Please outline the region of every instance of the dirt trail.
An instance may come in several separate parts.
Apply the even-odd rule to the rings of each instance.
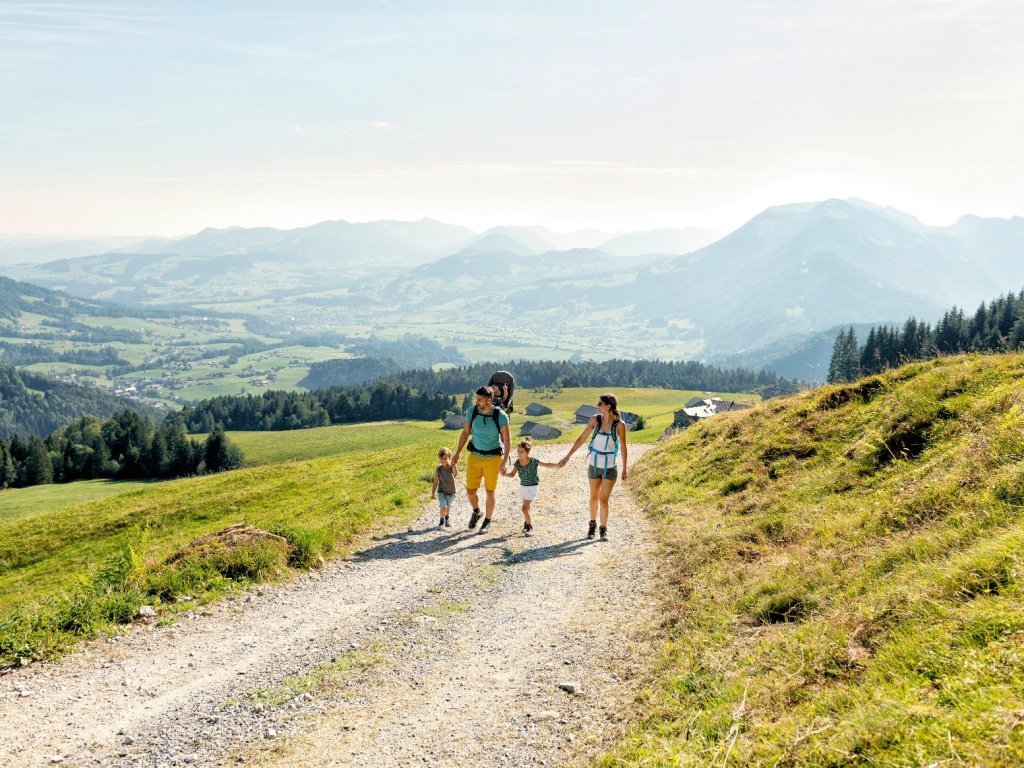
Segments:
[[[651,540],[646,521],[622,484],[614,491],[609,543],[586,541],[586,484],[580,454],[564,470],[542,470],[542,492],[534,507],[535,536],[522,537],[516,481],[501,479],[494,525],[484,536],[465,529],[469,506],[461,494],[450,529],[437,529],[433,501],[411,528],[380,537],[352,558],[279,586],[263,588],[166,627],[142,627],[109,641],[90,643],[58,665],[38,665],[0,677],[0,765],[218,766],[225,765],[557,765],[595,755],[615,740],[625,726],[620,707],[635,694],[637,661],[646,652],[635,633],[650,613]],[[565,445],[535,448],[540,459],[557,459]]]

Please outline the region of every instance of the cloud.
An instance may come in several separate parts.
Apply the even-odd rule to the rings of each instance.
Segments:
[[[394,130],[398,127],[396,125],[387,121],[375,121],[371,123],[372,127],[380,130],[384,130],[389,131]]]

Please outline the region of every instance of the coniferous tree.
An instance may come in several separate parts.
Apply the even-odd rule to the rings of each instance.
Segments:
[[[241,465],[241,456],[236,446],[233,445],[225,434],[223,429],[220,425],[216,425],[205,441],[204,450],[205,467],[207,472],[219,472],[237,468]]]
[[[54,475],[52,460],[44,442],[38,437],[32,436],[28,446],[28,454],[25,460],[25,479],[24,483],[26,486],[51,483]]]

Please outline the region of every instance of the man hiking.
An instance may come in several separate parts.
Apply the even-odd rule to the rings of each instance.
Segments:
[[[453,462],[457,464],[464,446],[469,450],[465,479],[467,497],[473,509],[468,527],[473,530],[480,519],[478,491],[482,479],[486,493],[486,514],[480,529],[481,535],[489,528],[495,505],[495,492],[499,474],[507,468],[510,446],[509,418],[503,410],[492,403],[493,393],[487,386],[477,389],[475,403],[466,414],[466,423],[460,436]]]

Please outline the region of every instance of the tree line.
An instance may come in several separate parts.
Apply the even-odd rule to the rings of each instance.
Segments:
[[[51,347],[31,343],[15,344],[0,340],[0,359],[4,364],[14,366],[25,366],[33,364],[57,362],[81,365],[97,366],[128,365],[128,361],[121,358],[116,349],[107,346],[96,349],[82,348],[59,351]]]
[[[85,416],[54,432],[44,439],[37,436],[24,440],[16,434],[8,440],[0,440],[0,488],[28,486],[88,479],[163,479],[219,472],[240,467],[243,461],[243,454],[228,438],[220,426],[215,426],[204,441],[197,442],[190,438],[181,422],[166,421],[158,426],[152,418],[126,410],[104,421],[92,416]]]
[[[208,432],[218,424],[229,430],[277,431],[351,423],[398,419],[438,420],[443,412],[456,409],[456,400],[452,395],[415,389],[406,385],[385,380],[373,384],[345,387],[332,387],[309,392],[269,391],[258,394],[215,397],[168,416],[166,421],[183,424],[190,432]]]
[[[485,363],[438,370],[426,369],[407,371],[390,376],[386,380],[430,391],[458,394],[470,391],[487,382],[495,370],[509,370],[515,375],[517,387],[533,388],[554,386],[567,387],[628,387],[759,393],[767,389],[796,390],[794,383],[770,371],[754,371],[741,368],[720,368],[693,361],[678,361],[613,359],[604,361],[515,361],[504,363]]]
[[[972,315],[955,306],[947,311],[935,325],[910,317],[901,327],[882,325],[870,328],[863,345],[859,344],[856,333],[852,327],[840,331],[835,340],[829,366],[828,379],[830,383],[851,381],[862,376],[874,374],[910,361],[945,355],[978,352],[1003,352],[1024,347],[1024,290],[1017,294],[1010,293],[979,305]]]

